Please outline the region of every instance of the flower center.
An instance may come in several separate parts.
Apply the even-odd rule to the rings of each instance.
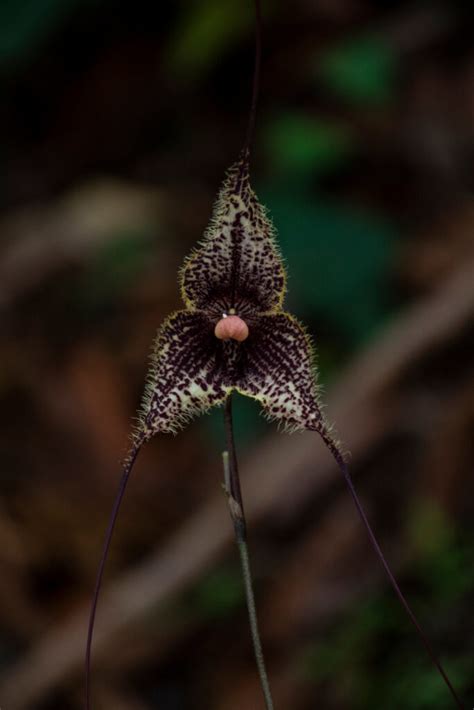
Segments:
[[[223,316],[217,323],[214,331],[215,335],[218,339],[225,340],[233,339],[239,342],[246,340],[249,334],[249,328],[243,319],[232,313],[233,309],[231,309],[229,314],[223,314]]]

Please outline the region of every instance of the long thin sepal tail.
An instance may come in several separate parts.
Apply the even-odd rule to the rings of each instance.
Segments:
[[[330,451],[343,475],[359,515],[367,531],[371,544],[375,551],[386,573],[398,599],[416,630],[428,654],[450,692],[455,703],[459,710],[466,710],[465,706],[459,697],[442,665],[433,649],[431,644],[406,599],[389,565],[372,529],[355,488],[346,463],[343,456],[334,442],[332,438],[323,431],[318,431],[327,447]]]
[[[104,541],[102,553],[98,569],[89,617],[85,659],[85,710],[91,710],[91,655],[94,627],[97,608],[102,581],[114,530],[120,508],[125,492],[129,478],[142,445],[144,441],[136,440],[124,463],[123,471],[122,475],[110,518]]]

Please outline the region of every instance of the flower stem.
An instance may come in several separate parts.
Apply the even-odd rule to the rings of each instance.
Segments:
[[[266,710],[273,710],[274,706],[269,683],[258,626],[258,622],[248,550],[245,517],[243,506],[233,431],[232,406],[231,395],[226,400],[224,414],[227,444],[228,450],[223,452],[224,482],[224,489],[227,496],[230,514],[234,527],[235,535],[240,557],[243,578],[252,640],[256,662],[265,704]]]
[[[260,83],[262,49],[262,17],[261,13],[260,0],[254,0],[255,20],[255,55],[252,94],[251,105],[249,115],[247,131],[244,149],[244,153],[248,154],[250,151],[254,135],[257,109],[257,105]]]

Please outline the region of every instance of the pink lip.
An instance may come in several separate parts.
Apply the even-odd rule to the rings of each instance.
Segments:
[[[238,316],[234,315],[230,315],[219,320],[215,327],[215,331],[214,332],[216,337],[222,340],[226,340],[233,339],[239,342],[246,340],[249,334],[249,330],[247,324]]]

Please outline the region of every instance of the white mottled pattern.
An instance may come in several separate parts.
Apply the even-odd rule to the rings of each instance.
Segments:
[[[140,431],[144,432],[147,439],[156,432],[176,432],[181,428],[193,417],[206,411],[211,407],[224,401],[226,394],[223,384],[223,363],[219,361],[219,354],[212,326],[205,314],[186,311],[179,311],[171,316],[162,326],[157,337],[152,358],[152,362],[140,416]]]
[[[181,284],[184,301],[190,306],[205,309],[228,294],[236,307],[241,302],[249,302],[260,312],[268,311],[281,306],[285,290],[285,273],[280,254],[274,238],[274,229],[265,209],[258,201],[250,186],[247,163],[244,159],[232,167],[216,201],[211,222],[200,245],[186,261],[181,273]]]
[[[253,397],[261,403],[266,415],[271,419],[281,422],[285,428],[292,431],[306,429],[318,430],[325,425],[318,401],[317,380],[313,349],[309,338],[295,319],[286,313],[281,313],[260,317],[257,329],[253,338],[249,339],[246,351],[246,362],[243,377],[237,387],[238,391],[245,395]]]

